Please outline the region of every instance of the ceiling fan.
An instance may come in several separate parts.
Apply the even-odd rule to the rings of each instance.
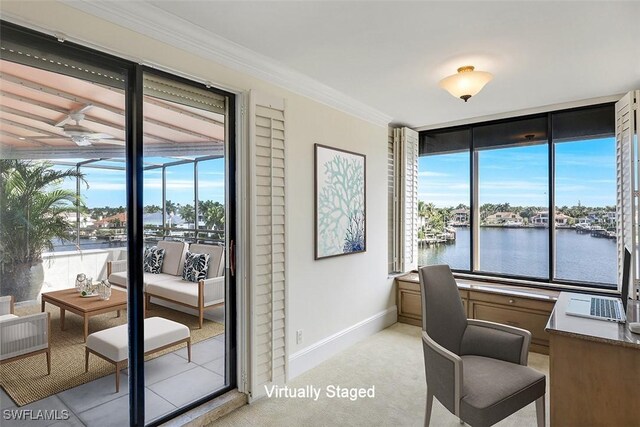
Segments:
[[[70,112],[67,116],[62,120],[54,124],[55,127],[61,128],[65,135],[78,146],[90,146],[97,143],[124,146],[124,142],[109,134],[105,133],[96,132],[84,126],[80,125],[80,121],[85,119],[85,112],[92,108],[93,104],[88,104],[81,108]],[[49,139],[63,137],[51,135],[52,136],[36,137],[33,139]]]
[[[80,126],[80,121],[85,119],[84,113],[78,112],[71,112],[68,117],[71,120],[75,121],[75,124],[65,123],[62,126],[63,131],[77,146],[89,146],[94,144],[92,143],[102,143],[120,145],[124,145],[124,141],[108,141],[116,139],[111,134],[95,132],[81,125]]]

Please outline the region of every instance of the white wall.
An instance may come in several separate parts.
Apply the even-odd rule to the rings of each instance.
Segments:
[[[387,276],[387,193],[386,170],[387,128],[369,123],[265,82],[70,8],[56,2],[2,1],[2,12],[19,20],[53,31],[60,31],[77,40],[107,49],[129,58],[136,58],[187,74],[199,77],[229,88],[244,90],[254,89],[285,98],[287,103],[287,144],[289,192],[288,197],[289,247],[288,270],[289,288],[288,335],[289,355],[295,354],[290,370],[294,376],[361,336],[395,321],[395,301],[392,282]],[[367,252],[318,261],[313,260],[313,143],[319,143],[361,153],[367,155]],[[296,345],[295,330],[303,329],[303,342]],[[364,326],[354,330],[353,325]]]

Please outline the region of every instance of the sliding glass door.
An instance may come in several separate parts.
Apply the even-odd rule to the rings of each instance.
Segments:
[[[0,315],[11,314],[0,318],[2,349],[0,369],[3,409],[28,410],[55,402],[58,420],[93,426],[158,424],[235,386],[235,288],[230,250],[235,240],[235,182],[234,95],[67,42],[2,22],[1,30],[0,149],[0,211],[2,230],[0,237]],[[18,334],[27,329],[37,331],[38,339],[26,340]],[[22,348],[16,344],[28,341],[35,345]]]
[[[144,273],[146,304],[145,337],[160,333],[159,344],[171,346],[159,356],[145,362],[145,400],[147,421],[156,420],[173,411],[180,410],[229,386],[231,375],[227,370],[229,325],[227,318],[229,294],[227,263],[232,232],[226,221],[229,202],[226,163],[229,147],[229,97],[196,83],[149,70],[144,73],[143,122],[143,170],[144,254],[143,262],[139,267]],[[176,345],[170,345],[180,340],[187,341]]]

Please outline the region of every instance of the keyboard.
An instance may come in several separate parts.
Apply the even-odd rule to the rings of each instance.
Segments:
[[[613,319],[620,320],[621,318],[619,307],[615,300],[606,299],[591,297],[591,303],[590,314],[594,316]]]

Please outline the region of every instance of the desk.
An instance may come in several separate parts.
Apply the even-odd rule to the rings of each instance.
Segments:
[[[559,292],[518,286],[481,282],[458,278],[456,280],[465,312],[468,318],[473,319],[486,320],[518,327],[529,330],[532,334],[530,351],[549,354],[549,336],[545,329]],[[417,273],[410,273],[396,278],[398,317],[398,322],[408,323],[418,326],[422,326],[421,292]]]
[[[546,328],[550,336],[550,396],[551,426],[640,426],[640,414],[637,409],[640,396],[640,335],[631,333],[626,325],[613,322],[609,322],[566,315],[565,311],[569,300],[569,294],[562,292],[559,297]],[[631,322],[640,320],[640,301],[629,301],[627,315]]]

